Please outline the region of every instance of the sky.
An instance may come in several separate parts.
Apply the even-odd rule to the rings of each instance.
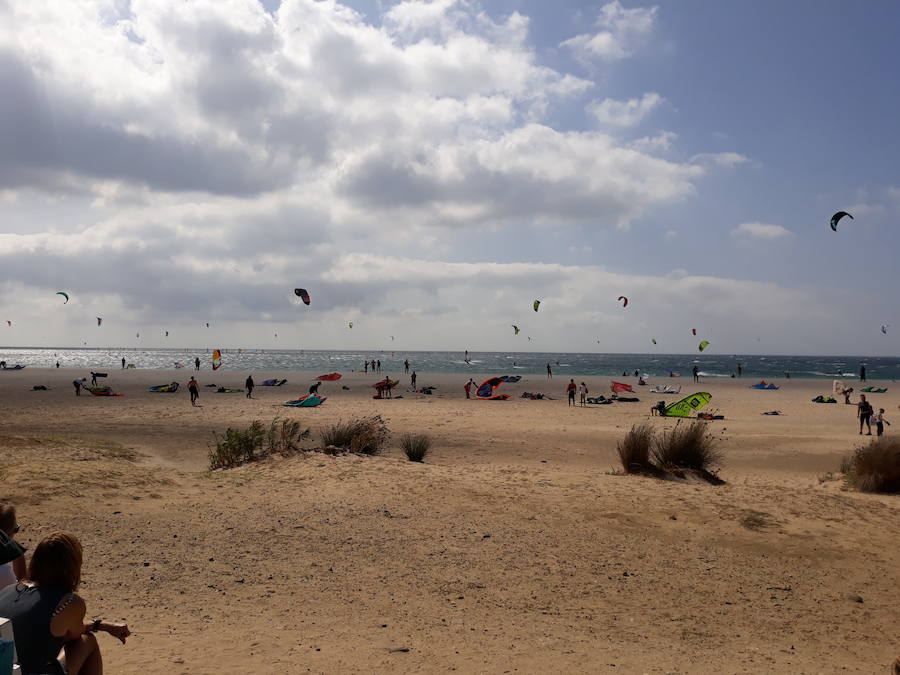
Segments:
[[[0,344],[7,346],[211,347],[692,353],[702,338],[718,353],[900,355],[898,220],[900,216],[900,83],[893,72],[900,61],[900,5],[892,0],[851,3],[804,0],[605,2],[570,0],[102,0],[50,3],[0,0]],[[839,209],[851,212],[833,233],[828,220]],[[293,288],[308,288],[313,304],[304,307]]]

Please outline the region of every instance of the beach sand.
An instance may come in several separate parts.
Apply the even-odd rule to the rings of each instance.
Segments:
[[[253,399],[201,389],[201,408],[191,408],[185,385],[193,371],[110,370],[106,383],[124,397],[74,396],[71,381],[84,371],[30,369],[0,373],[0,467],[4,496],[19,506],[20,539],[31,548],[47,533],[60,528],[78,534],[85,546],[84,587],[89,615],[128,621],[134,634],[126,646],[100,636],[109,673],[467,672],[772,673],[884,672],[900,651],[900,499],[850,492],[828,476],[860,441],[854,406],[811,404],[813,395],[830,393],[831,381],[777,380],[780,391],[749,390],[750,380],[714,379],[694,386],[688,377],[651,381],[714,394],[710,409],[727,417],[711,423],[725,453],[721,486],[617,475],[616,444],[633,424],[645,421],[664,429],[676,421],[648,416],[649,407],[665,397],[635,386],[640,402],[570,409],[563,393],[569,376],[528,376],[504,388],[514,399],[503,402],[465,400],[462,385],[470,375],[479,383],[487,374],[418,375],[418,384],[439,387],[431,397],[407,391],[405,375],[392,400],[372,400],[371,384],[385,375],[353,373],[320,389],[329,399],[319,408],[283,408],[279,403],[307,392],[312,373],[253,373],[255,379],[288,378],[283,388],[257,387]],[[317,434],[324,424],[375,413],[382,414],[394,435],[385,456],[372,458],[309,453],[225,471],[205,472],[212,433],[277,416],[300,420]],[[429,433],[435,444],[424,464],[408,463],[398,448],[398,436],[407,431]],[[900,387],[887,381],[888,393],[870,396],[900,431]],[[247,372],[203,370],[199,382],[242,388]],[[609,392],[610,377],[578,377],[595,395]],[[148,385],[180,381],[177,394],[149,394]],[[521,400],[522,391],[541,391],[557,400]],[[51,391],[29,391],[36,383],[51,386]]]

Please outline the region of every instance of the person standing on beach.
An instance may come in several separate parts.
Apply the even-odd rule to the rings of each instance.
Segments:
[[[552,378],[552,371],[550,363],[548,362],[546,367],[548,380],[550,378]]]
[[[409,373],[409,367],[410,365],[408,360],[407,358],[404,362],[404,367],[406,375],[407,374]]]
[[[247,392],[246,395],[247,398],[252,398],[252,392],[255,385],[253,380],[252,375],[248,375],[248,376],[245,382],[245,387]]]
[[[883,435],[884,428],[884,424],[891,425],[884,417],[884,409],[880,408],[877,414],[875,415],[874,420],[876,424],[876,435],[880,437]]]
[[[586,406],[586,397],[589,392],[587,387],[584,381],[581,381],[579,388],[580,398],[580,402],[581,406]]]
[[[189,379],[188,388],[190,395],[191,405],[196,407],[196,402],[199,397],[198,383],[193,376]]]
[[[91,385],[95,387],[97,386],[97,373],[91,371]]]
[[[416,387],[417,375],[417,374],[415,370],[414,369],[411,375],[411,386],[414,391]]]
[[[377,372],[381,372],[381,366],[380,359],[376,361]]]
[[[862,430],[864,423],[867,428],[867,435],[871,435],[871,418],[873,411],[871,404],[866,399],[866,395],[860,395],[860,400],[857,405],[858,409],[858,416],[860,424],[859,430],[859,434],[862,435]]]
[[[60,364],[59,361],[56,361],[55,367],[58,369],[60,368]]]
[[[692,369],[693,379],[693,381],[698,383],[700,382],[699,377],[699,370],[698,368],[695,364]]]
[[[864,364],[860,366],[860,381],[862,382],[866,382],[866,368]]]
[[[574,381],[574,379],[570,379],[570,382],[567,386],[567,402],[569,406],[575,406],[575,395],[577,387]]]
[[[194,363],[195,365],[195,370],[199,371],[200,369],[200,361],[199,357],[195,357]]]
[[[367,373],[368,373],[368,369],[369,363],[367,359],[364,363],[364,372]]]
[[[125,357],[122,357],[121,362],[121,368],[124,369],[125,369],[126,364],[126,360]]]
[[[473,379],[469,377],[469,380],[465,383],[464,388],[467,400],[471,398],[470,394],[472,386],[475,384]]]

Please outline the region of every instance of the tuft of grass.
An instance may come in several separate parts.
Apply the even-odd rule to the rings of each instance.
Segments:
[[[717,447],[708,425],[701,421],[693,421],[684,425],[680,424],[656,436],[651,452],[654,463],[667,470],[678,469],[687,469],[703,472],[712,472],[722,462],[722,452]]]
[[[842,461],[841,468],[848,484],[863,492],[886,493],[900,493],[900,439],[882,436],[874,439],[868,444],[859,448]]]
[[[422,462],[430,449],[433,440],[426,434],[405,434],[401,439],[401,446],[409,461],[418,462]]]
[[[227,428],[223,438],[214,433],[215,443],[209,447],[208,457],[210,470],[235,467],[276,454],[288,454],[299,450],[299,441],[310,437],[310,429],[302,429],[299,421],[281,420],[276,417],[266,430],[260,420],[255,420],[245,429]]]
[[[752,510],[746,510],[740,518],[740,523],[744,528],[755,531],[761,531],[776,524],[776,520],[769,513]]]
[[[390,434],[386,424],[379,414],[348,421],[340,421],[321,430],[321,438],[327,452],[332,449],[338,451],[369,455],[377,455],[382,451],[389,438]]]
[[[643,473],[652,467],[650,457],[655,439],[655,430],[647,424],[639,424],[633,426],[621,442],[617,446],[618,455],[625,473]]]

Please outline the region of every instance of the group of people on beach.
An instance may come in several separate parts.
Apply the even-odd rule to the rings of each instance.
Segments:
[[[100,618],[87,621],[88,612],[84,599],[76,593],[81,581],[83,554],[82,545],[75,535],[63,532],[55,532],[43,538],[35,548],[27,564],[25,559],[26,549],[15,539],[20,529],[15,506],[8,502],[0,502],[0,615],[12,623],[19,666],[24,675],[98,675],[103,672],[103,663],[96,633],[105,632],[124,643],[131,634],[128,624],[107,622]]]

